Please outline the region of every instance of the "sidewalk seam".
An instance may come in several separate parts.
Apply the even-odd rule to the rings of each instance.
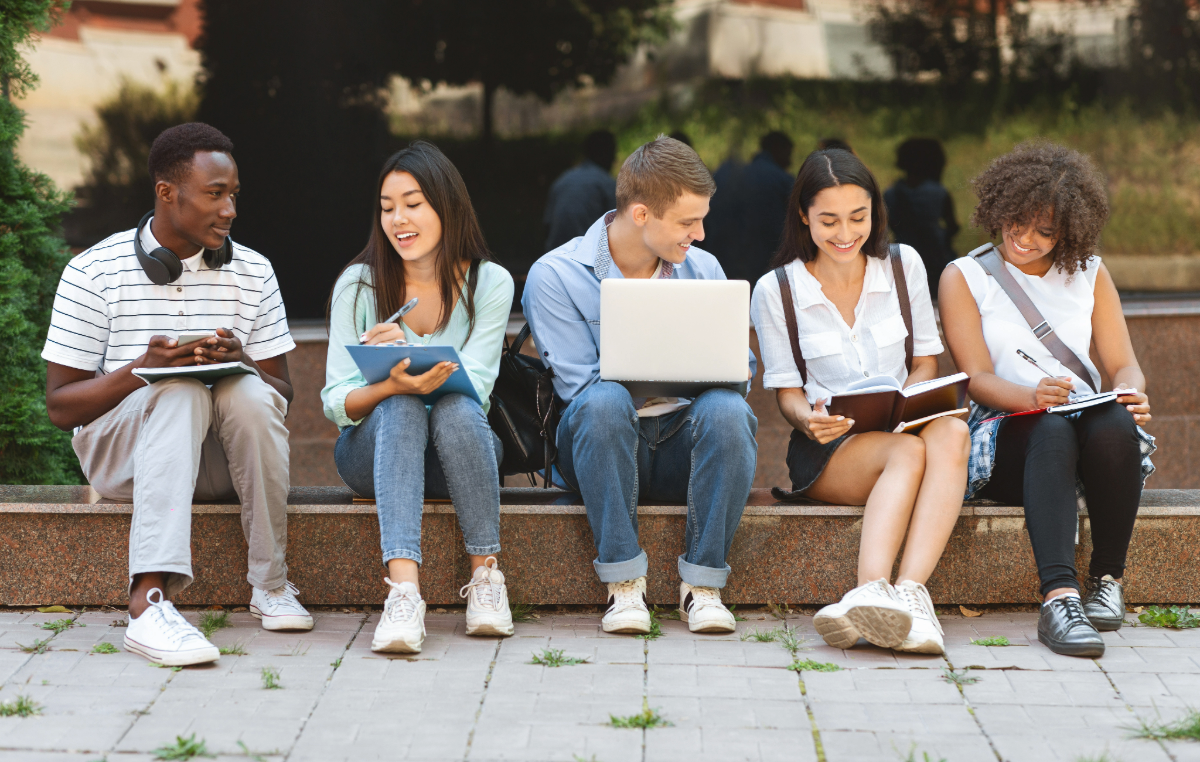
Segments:
[[[467,741],[463,756],[464,762],[469,759],[475,734],[488,694],[489,687],[498,658],[499,652],[506,638],[498,638],[484,683],[479,705],[477,709]]]
[[[1136,709],[1127,701],[1118,687],[1112,679],[1111,675],[1103,668],[1099,658],[1094,658],[1093,661],[1107,680],[1117,696],[1122,702],[1133,717],[1141,724],[1142,720]],[[1160,747],[1168,758],[1173,762],[1177,762],[1177,758],[1160,738],[1155,738],[1154,740]]]
[[[955,683],[957,689],[962,699],[964,707],[969,713],[987,742],[998,762],[1005,762],[1005,761],[974,709],[965,692],[961,684]],[[948,655],[943,652],[943,657],[951,672],[957,671]],[[1005,670],[984,670],[1003,673],[1004,674]],[[1006,682],[1008,676],[1004,675]]]
[[[348,639],[341,655],[331,664],[332,668],[321,690],[314,699],[310,710],[301,723],[294,740],[284,757],[285,762],[290,758],[303,734],[308,722],[314,714],[341,664],[341,661],[365,626],[371,615],[370,610],[365,610],[358,628]]]

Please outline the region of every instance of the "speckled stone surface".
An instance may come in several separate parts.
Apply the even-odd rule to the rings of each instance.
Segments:
[[[1196,458],[1200,453],[1200,387],[1194,381],[1200,377],[1200,315],[1128,315],[1127,320],[1131,338],[1148,383],[1155,418],[1147,431],[1158,438],[1159,452],[1153,457],[1158,470],[1148,486],[1161,489],[1200,489],[1200,468],[1196,468]],[[301,343],[289,357],[296,394],[288,420],[292,449],[292,485],[342,485],[331,457],[338,430],[323,415],[318,392],[324,384],[325,342]],[[791,428],[777,410],[774,392],[761,388],[761,370],[747,398],[759,421],[758,436],[759,454],[754,486],[764,488],[789,485],[784,459]],[[948,351],[939,356],[939,372],[943,375],[957,372]],[[507,486],[523,485],[527,481],[520,476],[507,479]],[[759,355],[756,333],[751,332],[751,347]]]
[[[12,605],[53,604],[122,605],[125,595],[130,505],[90,499],[88,487],[0,487],[0,603]],[[776,504],[766,490],[755,491],[740,525],[729,561],[733,571],[724,595],[727,602],[820,604],[835,600],[854,584],[862,507]],[[354,501],[346,488],[293,488],[289,508],[289,576],[302,592],[302,600],[316,604],[365,604],[381,602],[385,592],[374,503]],[[538,490],[506,490],[503,495],[500,559],[516,601],[541,604],[601,603],[606,596],[591,567],[594,551],[583,505],[567,493]],[[938,603],[1024,603],[1034,601],[1036,578],[1021,508],[986,504],[968,504],[928,588]],[[1199,602],[1200,590],[1200,491],[1148,490],[1133,538],[1126,583],[1129,602]],[[236,504],[194,505],[192,538],[195,583],[177,599],[188,604],[245,604],[248,600],[245,548]],[[427,503],[423,523],[422,593],[431,604],[458,603],[458,588],[467,581],[467,559],[451,504]],[[640,541],[650,557],[649,598],[654,603],[671,603],[677,596],[676,558],[683,551],[684,505],[659,505],[639,508]],[[1086,525],[1076,561],[1082,570],[1090,552]]]

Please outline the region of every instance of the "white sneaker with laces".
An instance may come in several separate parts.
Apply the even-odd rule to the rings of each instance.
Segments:
[[[609,607],[602,620],[603,632],[618,633],[645,634],[650,632],[651,620],[645,598],[646,588],[646,577],[642,576],[636,579],[607,584],[609,595],[608,599]]]
[[[694,587],[685,582],[681,582],[679,611],[681,620],[687,623],[691,632],[734,632],[736,627],[735,617],[722,603],[719,589],[711,587]]]
[[[426,606],[415,584],[408,582],[396,583],[385,577],[385,581],[391,588],[378,624],[375,630],[371,647],[373,651],[403,653],[420,653],[426,632],[424,622]]]
[[[886,648],[892,648],[901,644],[912,628],[912,615],[887,580],[881,578],[856,587],[844,595],[840,602],[822,608],[814,617],[813,624],[829,646],[844,649],[852,647],[860,636],[875,645]]]
[[[895,586],[895,590],[912,615],[912,625],[909,634],[896,650],[916,653],[942,655],[944,651],[943,630],[938,620],[930,597],[924,585],[910,580],[906,580]]]
[[[291,583],[286,580],[284,585],[273,590],[254,588],[249,608],[250,614],[261,620],[263,628],[267,630],[311,630],[313,626],[313,618],[297,599],[298,589]]]
[[[152,588],[147,595],[149,605],[141,615],[135,618],[130,616],[124,638],[124,649],[141,655],[152,662],[166,666],[185,666],[213,662],[219,659],[219,650],[185,619],[170,601],[164,600],[161,588]]]
[[[515,632],[506,591],[504,575],[498,569],[497,559],[493,556],[489,556],[483,565],[476,569],[470,582],[460,589],[460,597],[467,598],[466,623],[466,635],[511,636]]]

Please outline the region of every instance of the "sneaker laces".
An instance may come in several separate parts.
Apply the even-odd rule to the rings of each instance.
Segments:
[[[143,616],[149,614],[155,621],[161,633],[175,644],[180,645],[191,639],[196,638],[207,641],[199,631],[187,621],[169,600],[164,599],[161,589],[156,587],[147,592],[146,599],[149,605]],[[151,597],[157,592],[159,600],[155,602]]]
[[[617,583],[610,583],[610,591],[613,601],[609,609],[609,613],[616,613],[635,608],[640,608],[645,604],[637,585],[638,579],[621,581]]]
[[[927,590],[922,584],[909,581],[905,584],[900,584],[894,588],[902,601],[914,616],[918,616],[931,622],[940,634],[944,634]]]
[[[1106,599],[1109,594],[1120,587],[1120,581],[1112,578],[1109,574],[1102,577],[1088,577],[1085,582],[1088,598]]]
[[[472,580],[460,589],[460,597],[467,598],[470,590],[474,589],[480,606],[486,609],[493,610],[499,609],[499,590],[504,583],[493,582],[491,572],[497,569],[498,565],[494,557],[489,557],[479,569],[485,570],[482,574],[476,573]]]
[[[1053,600],[1048,604],[1052,609],[1052,613],[1056,606],[1059,614],[1066,620],[1066,629],[1072,629],[1078,625],[1084,625],[1090,628],[1094,629],[1084,612],[1080,598],[1073,595],[1067,595]]]
[[[267,601],[277,606],[300,608],[301,606],[297,598],[299,591],[297,587],[289,581],[285,580],[285,584],[275,589],[266,591]]]
[[[384,581],[398,594],[389,596],[385,602],[383,617],[393,624],[406,622],[412,619],[416,612],[419,598],[415,598],[407,591],[401,589],[402,583],[397,583],[385,577]]]
[[[693,611],[697,612],[709,607],[717,607],[727,611],[721,600],[719,590],[712,587],[692,587],[688,590],[692,598],[692,604],[689,611],[689,616]]]
[[[849,592],[845,599],[849,601],[864,595],[870,596],[875,595],[883,596],[898,602],[902,602],[896,590],[888,583],[886,579],[881,578],[863,584]]]

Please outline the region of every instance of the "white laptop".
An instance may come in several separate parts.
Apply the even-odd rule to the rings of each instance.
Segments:
[[[749,366],[750,283],[740,280],[640,279],[607,278],[601,282],[600,379],[622,383],[634,397],[694,397],[708,388],[746,389]]]

